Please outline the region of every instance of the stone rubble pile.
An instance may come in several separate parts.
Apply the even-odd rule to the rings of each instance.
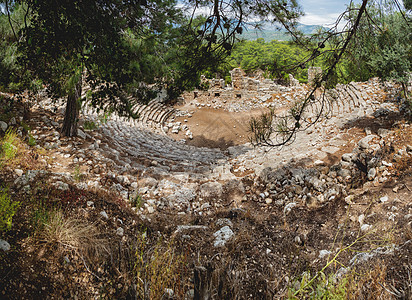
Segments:
[[[370,134],[360,140],[352,152],[343,154],[341,159],[338,163],[328,167],[321,161],[315,162],[316,167],[308,168],[298,168],[290,166],[285,166],[277,169],[265,168],[256,179],[249,197],[253,200],[272,205],[283,207],[286,214],[294,206],[321,206],[334,199],[342,198],[350,205],[351,197],[348,193],[353,184],[363,185],[363,184],[376,186],[387,181],[392,174],[394,163],[412,158],[412,146],[409,145],[397,151],[393,156],[393,161],[385,161],[383,157],[390,155],[392,139],[386,139],[389,132],[387,129],[378,129],[378,135]],[[403,124],[404,128],[411,125]]]

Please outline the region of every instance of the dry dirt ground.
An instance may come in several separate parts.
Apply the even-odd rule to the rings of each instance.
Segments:
[[[251,117],[256,117],[262,114],[265,110],[260,109],[244,112],[231,112],[209,108],[203,108],[201,109],[195,108],[191,110],[194,112],[190,118],[184,117],[179,117],[175,120],[188,125],[193,134],[193,140],[187,140],[187,144],[199,147],[219,148],[223,150],[235,145],[241,145],[249,142],[249,132],[248,123]],[[172,135],[170,136],[177,140],[186,138],[183,132],[176,135]],[[184,106],[179,109],[189,109],[192,107],[186,107]]]
[[[393,148],[384,158],[393,163],[391,179],[378,186],[358,184],[351,192],[351,199],[338,198],[320,206],[300,206],[286,214],[283,208],[259,200],[243,202],[241,209],[228,202],[227,207],[202,215],[179,214],[166,210],[159,211],[149,218],[143,219],[132,210],[130,204],[114,193],[103,192],[97,189],[79,190],[73,185],[65,192],[51,184],[48,175],[40,176],[31,188],[30,193],[14,187],[14,168],[46,170],[44,160],[63,159],[52,150],[37,151],[29,146],[17,165],[3,164],[0,172],[1,184],[10,187],[11,199],[20,201],[21,205],[14,218],[11,230],[0,233],[0,237],[12,245],[9,251],[0,250],[0,299],[208,299],[255,299],[412,299],[412,160],[394,161],[397,150],[412,144],[412,128],[406,120],[395,118],[391,120],[364,120],[348,125],[347,138],[362,138],[366,127],[375,132],[379,128],[389,128],[394,139]],[[193,140],[187,142],[192,145],[224,149],[247,142],[247,119],[260,113],[260,109],[236,113],[208,108],[181,107],[193,111],[191,118],[180,117],[176,120],[188,124],[193,134]],[[56,226],[56,233],[46,230],[54,211],[63,211],[61,221],[74,220],[74,224],[86,227],[91,234],[78,237],[68,228]],[[237,234],[222,248],[212,247],[214,238],[213,233],[227,222]],[[252,175],[242,178],[247,194],[259,193],[259,187]],[[325,160],[326,168],[339,161],[343,153],[352,151],[353,145],[348,145]],[[62,162],[61,168],[53,171],[66,171],[76,175],[70,164]],[[361,229],[364,224],[373,225],[374,230],[366,233]],[[22,115],[22,108],[11,111],[17,117]],[[189,226],[187,231],[176,229],[180,224]],[[118,234],[119,225],[124,229],[125,234]],[[114,183],[108,177],[104,184]],[[173,138],[185,138],[181,133]],[[106,211],[108,217],[102,216],[101,211]]]

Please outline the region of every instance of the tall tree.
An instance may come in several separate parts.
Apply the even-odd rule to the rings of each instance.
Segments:
[[[17,46],[19,39],[17,33],[24,25],[24,21],[25,11],[24,7],[18,5],[15,6],[7,1],[0,2],[0,89],[7,91],[14,91],[24,84],[19,76],[22,71],[17,62],[18,53]],[[10,12],[10,5],[14,6]]]
[[[153,83],[163,75],[156,66],[160,59],[154,59],[165,35],[169,33],[175,21],[179,18],[175,1],[137,1],[107,0],[103,1],[81,0],[22,0],[28,10],[30,21],[20,33],[23,38],[20,44],[22,54],[21,61],[30,72],[45,83],[50,94],[55,97],[67,97],[66,111],[62,131],[63,135],[72,136],[77,134],[77,124],[83,80],[87,81],[96,92],[91,102],[97,106],[113,109],[125,114],[131,114],[132,100],[121,95],[127,89],[135,91],[133,99],[141,100],[150,97],[148,85]],[[106,98],[105,104],[100,100]]]
[[[390,6],[385,6],[385,14],[381,9],[374,5],[368,6],[368,13],[367,18],[362,19],[359,30],[356,37],[352,42],[350,47],[345,55],[343,63],[348,74],[351,80],[367,80],[372,77],[379,77],[383,80],[393,80],[401,84],[406,92],[406,85],[412,71],[412,30],[406,19],[405,15]]]

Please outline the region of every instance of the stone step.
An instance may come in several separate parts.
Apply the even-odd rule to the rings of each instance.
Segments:
[[[142,120],[142,122],[148,122],[152,120],[152,116],[156,111],[161,110],[162,110],[163,106],[161,103],[157,102],[158,103],[154,103],[150,110],[146,112],[146,114]]]
[[[153,121],[154,123],[158,123],[156,121],[158,117],[158,116],[161,112],[165,110],[165,109],[164,105],[163,105],[159,103],[159,104],[156,108],[152,110],[152,113],[148,116],[148,120]]]

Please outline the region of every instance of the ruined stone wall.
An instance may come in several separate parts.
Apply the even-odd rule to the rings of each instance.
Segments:
[[[231,74],[232,86],[235,89],[243,89],[244,85],[243,86],[243,81],[245,73],[239,68],[235,68],[229,73]]]

